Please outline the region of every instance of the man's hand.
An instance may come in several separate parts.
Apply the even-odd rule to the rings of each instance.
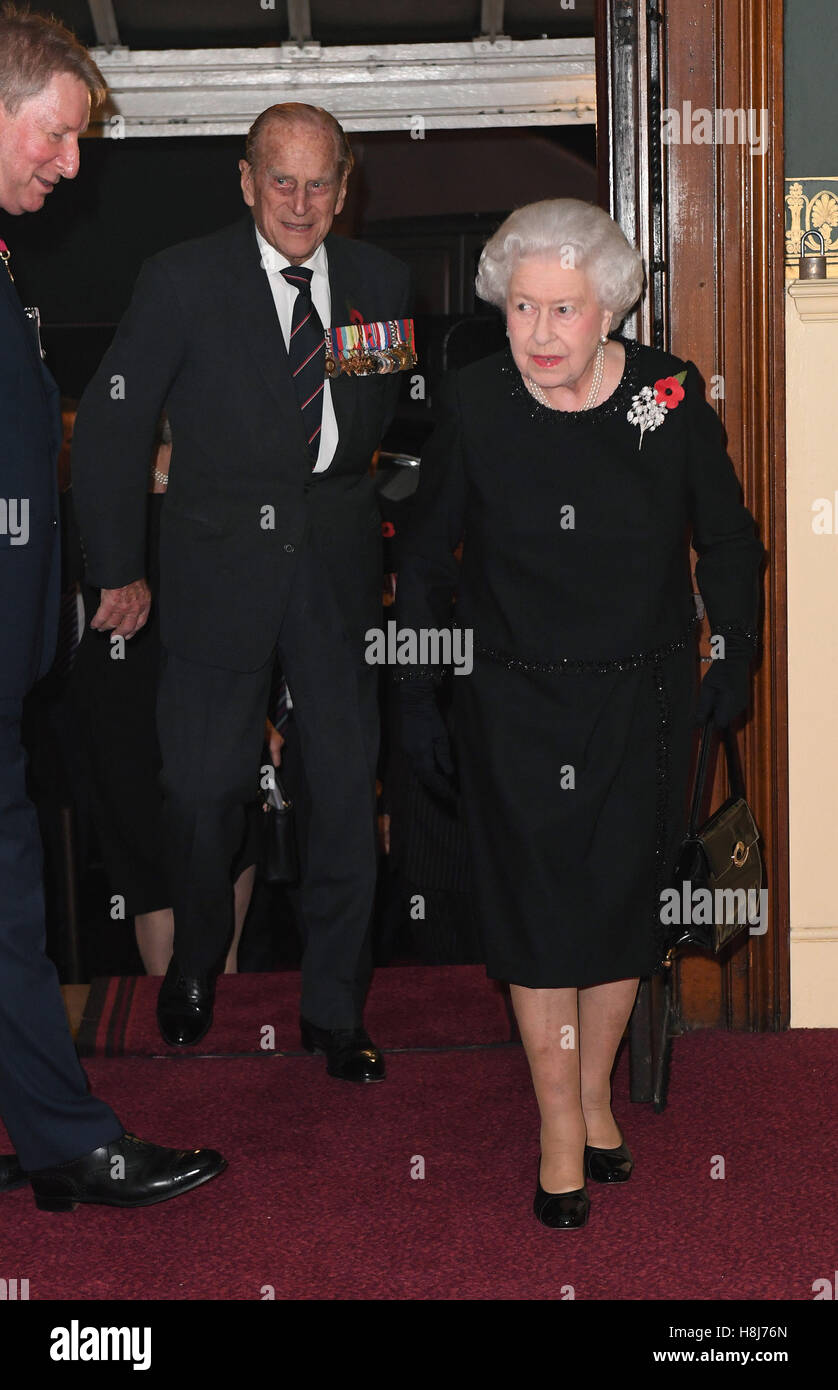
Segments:
[[[144,578],[119,588],[101,590],[99,607],[91,622],[91,628],[98,630],[113,630],[113,635],[130,638],[146,624],[151,604],[151,594],[147,583]]]
[[[279,732],[268,718],[266,718],[265,725],[265,739],[273,765],[278,768],[281,764],[281,751],[285,741],[284,736]]]

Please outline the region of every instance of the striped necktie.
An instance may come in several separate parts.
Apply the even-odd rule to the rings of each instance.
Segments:
[[[293,265],[281,271],[288,284],[298,291],[294,306],[288,350],[289,361],[302,415],[307,442],[316,463],[319,447],[325,378],[325,351],[324,328],[311,297],[312,269]]]

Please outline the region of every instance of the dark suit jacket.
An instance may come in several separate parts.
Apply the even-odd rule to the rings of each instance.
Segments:
[[[54,656],[58,620],[60,552],[56,469],[61,436],[58,388],[41,361],[33,330],[5,268],[0,268],[0,698],[21,699],[38,677],[46,673]],[[10,500],[28,506],[28,537],[25,544],[13,544],[6,522]]]
[[[260,256],[251,216],[211,236],[172,247],[144,263],[130,307],[80,405],[73,441],[73,487],[91,584],[117,588],[143,576],[145,503],[155,424],[164,404],[170,418],[174,443],[161,532],[160,619],[163,644],[189,660],[241,671],[255,670],[267,661],[279,630],[300,546],[315,543],[329,567],[352,639],[361,643],[365,627],[380,621],[380,520],[368,465],[395,408],[397,379],[339,377],[331,386],[340,442],[328,472],[313,475],[280,325]],[[326,240],[333,325],[347,324],[353,308],[367,321],[403,317],[407,310],[408,268],[385,252],[331,234]]]

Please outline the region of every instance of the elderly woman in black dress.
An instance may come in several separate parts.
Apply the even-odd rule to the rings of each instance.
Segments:
[[[628,1180],[634,1161],[611,1109],[611,1073],[640,979],[656,970],[661,958],[660,901],[684,827],[691,731],[696,718],[726,724],[746,709],[758,609],[758,573],[763,553],[695,365],[613,333],[642,291],[642,261],[610,217],[596,206],[561,198],[513,212],[482,251],[477,292],[506,313],[509,348],[453,374],[446,384],[443,415],[422,459],[420,485],[399,574],[399,625],[427,629],[455,622],[474,634],[474,671],[454,678],[454,748],[435,704],[435,671],[414,667],[400,686],[402,738],[418,777],[444,797],[458,777],[471,852],[475,893],[488,975],[508,981],[541,1115],[541,1150],[534,1213],[549,1227],[579,1228],[589,1217],[588,1179],[608,1183]],[[697,700],[696,606],[690,576],[689,539],[699,556],[695,576],[723,657],[711,663]]]

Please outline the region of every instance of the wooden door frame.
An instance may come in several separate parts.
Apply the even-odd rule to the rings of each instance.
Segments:
[[[765,936],[752,936],[722,965],[697,953],[686,954],[676,966],[674,1027],[682,1029],[710,1026],[769,1032],[788,1027],[790,1015],[787,681],[783,139],[783,0],[693,0],[689,6],[669,0],[597,0],[597,81],[601,201],[641,249],[651,271],[648,294],[636,318],[635,335],[693,359],[706,378],[723,377],[725,397],[716,402],[726,430],[728,447],[769,557],[763,580],[764,604],[761,659],[754,683],[752,712],[741,735],[748,795],[761,830],[766,863],[770,921]],[[765,153],[754,156],[746,144],[664,144],[660,137],[660,108],[682,110],[686,101],[695,109],[767,111]],[[660,52],[659,73],[655,67],[656,37]]]

